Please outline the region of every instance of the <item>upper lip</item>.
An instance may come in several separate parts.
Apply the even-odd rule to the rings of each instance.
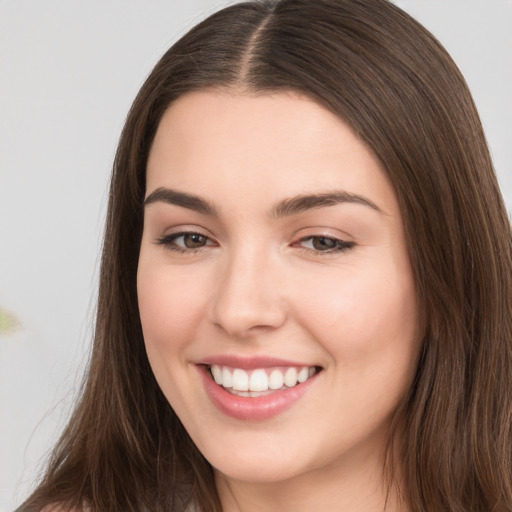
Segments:
[[[245,357],[227,354],[225,355],[216,355],[202,359],[195,364],[202,365],[211,365],[215,364],[221,366],[228,366],[234,368],[246,369],[246,370],[262,368],[267,368],[283,366],[287,367],[306,367],[319,366],[314,364],[287,360],[280,358],[265,356],[259,356]]]

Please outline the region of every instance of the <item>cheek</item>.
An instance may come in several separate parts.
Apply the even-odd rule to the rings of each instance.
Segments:
[[[403,272],[394,275],[392,279],[380,279],[380,273],[367,269],[364,273],[355,272],[345,273],[340,281],[316,279],[310,283],[309,293],[303,294],[297,306],[301,308],[297,314],[306,328],[329,355],[331,371],[326,372],[332,403],[339,404],[340,410],[353,411],[346,424],[347,431],[358,437],[363,430],[362,423],[375,427],[392,414],[409,387],[414,375],[419,348],[416,318],[416,302],[413,282]],[[332,436],[338,435],[334,426]]]
[[[175,273],[164,267],[140,265],[137,278],[138,302],[145,343],[151,361],[155,357],[151,357],[155,353],[163,354],[178,351],[192,339],[200,318],[204,317],[204,295],[198,285],[197,277],[185,272]]]
[[[296,291],[296,315],[313,335],[336,360],[336,364],[358,367],[359,371],[365,370],[372,361],[376,368],[379,357],[387,362],[398,358],[402,353],[408,365],[415,349],[415,341],[417,337],[417,313],[415,291],[412,277],[407,272],[407,267],[398,268],[376,265],[357,268],[340,269],[339,273],[334,272],[317,275],[303,283],[302,292]]]

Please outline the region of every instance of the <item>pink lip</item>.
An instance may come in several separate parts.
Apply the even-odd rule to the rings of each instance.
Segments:
[[[267,395],[258,397],[243,397],[231,394],[215,382],[211,376],[209,369],[206,365],[199,365],[197,366],[203,379],[206,391],[213,404],[223,413],[233,418],[240,420],[258,421],[272,418],[280,414],[289,408],[299,400],[307,391],[316,380],[317,374],[311,377],[303,383],[281,391],[277,391]],[[268,365],[251,366],[251,368],[259,368],[271,366],[296,366],[284,363],[281,359],[277,365]],[[234,367],[241,368],[238,361]],[[242,368],[247,368],[247,366],[242,366]]]
[[[299,362],[263,356],[243,357],[232,355],[218,355],[209,357],[197,362],[196,364],[207,365],[217,364],[218,365],[248,370],[252,369],[276,367],[284,367],[289,366],[294,367],[315,366],[310,364],[306,364]]]

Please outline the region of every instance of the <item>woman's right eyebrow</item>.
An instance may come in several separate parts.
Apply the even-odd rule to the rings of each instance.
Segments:
[[[189,209],[205,215],[214,216],[218,215],[216,208],[206,200],[194,195],[163,187],[159,187],[149,194],[144,201],[144,206],[159,202],[175,205]]]

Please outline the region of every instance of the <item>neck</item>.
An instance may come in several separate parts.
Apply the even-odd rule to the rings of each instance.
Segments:
[[[282,480],[268,482],[254,481],[248,482],[234,479],[216,471],[216,481],[223,512],[297,512],[309,512],[313,510],[335,510],[339,512],[408,512],[409,510],[400,498],[396,486],[389,486],[383,473],[381,457],[368,457],[355,465],[339,461],[335,464]]]

